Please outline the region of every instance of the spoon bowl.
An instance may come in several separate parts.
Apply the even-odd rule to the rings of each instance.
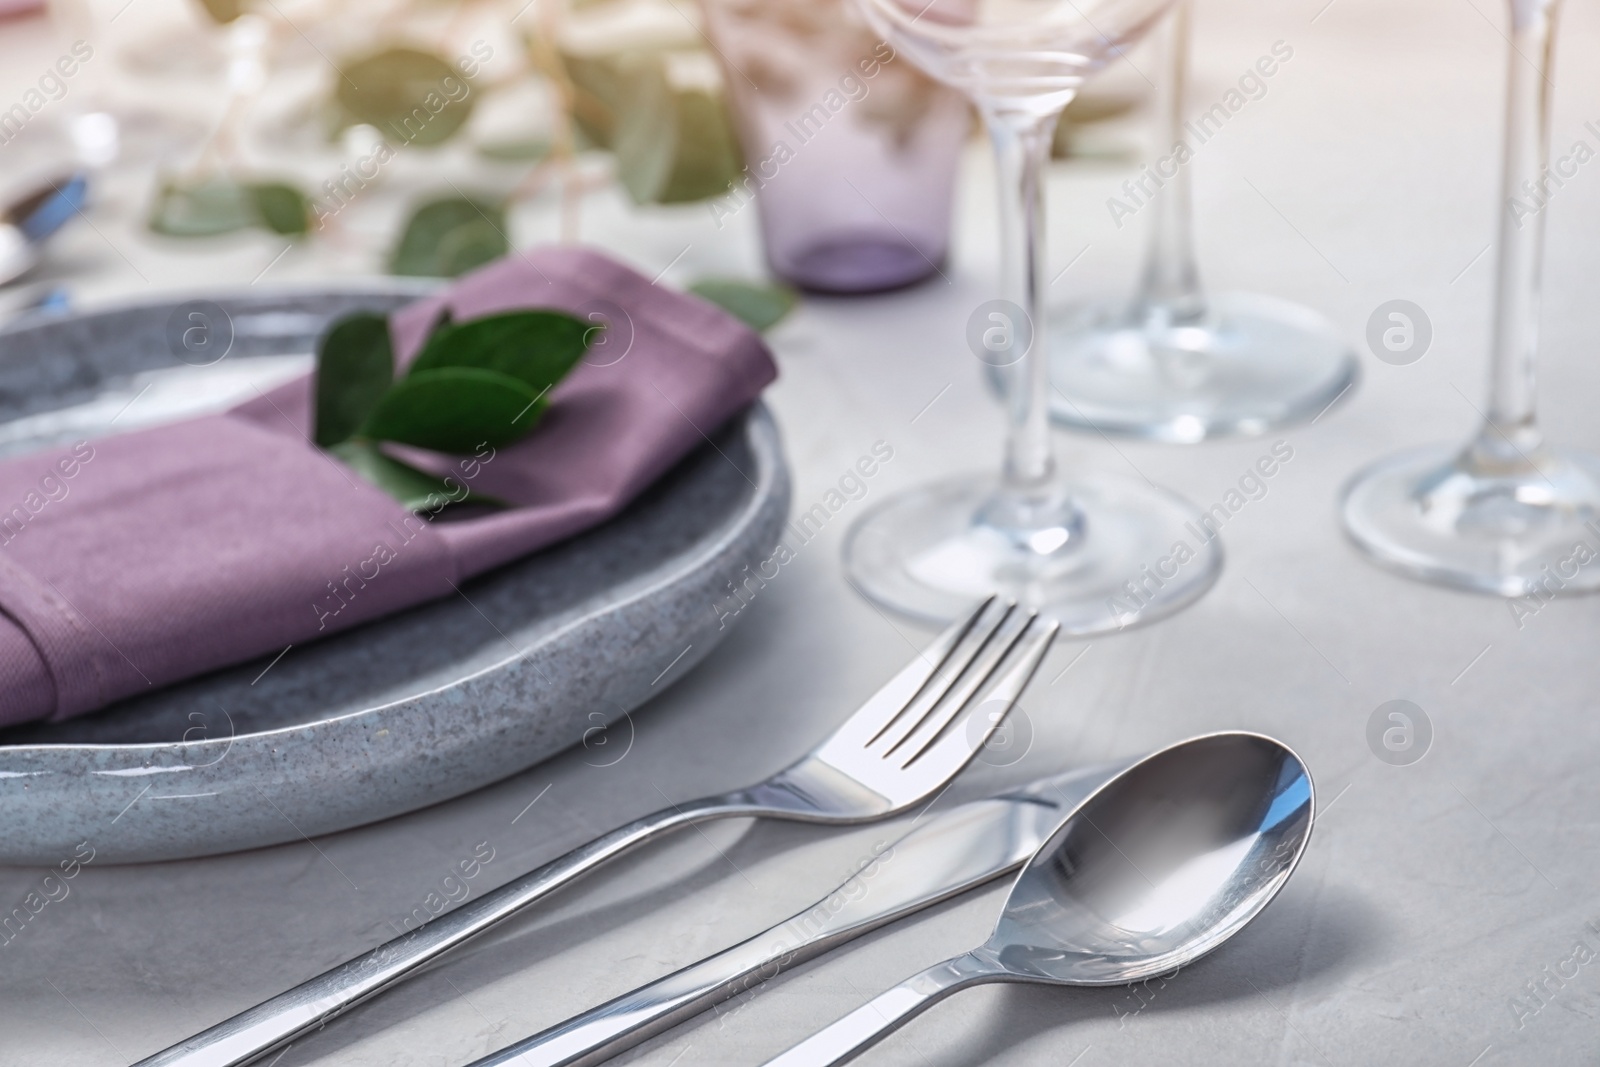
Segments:
[[[1175,971],[1209,953],[1253,920],[1283,887],[1306,849],[1314,818],[1314,790],[1309,772],[1296,753],[1271,737],[1231,731],[1192,738],[1151,754],[1112,778],[1074,808],[1020,873],[992,935],[983,946],[917,974],[770,1062],[766,1067],[822,1067],[847,1061],[943,997],[972,985],[1003,980],[1078,986],[1123,985]]]
[[[975,953],[1022,979],[1073,985],[1120,985],[1169,972],[1211,951],[1253,919],[1280,890],[1302,855],[1311,830],[1313,791],[1310,775],[1296,754],[1272,738],[1246,733],[1223,733],[1189,740],[1151,755],[1112,780],[1080,805],[1025,867],[989,942]]]

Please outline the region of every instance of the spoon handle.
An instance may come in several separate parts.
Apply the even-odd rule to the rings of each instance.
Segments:
[[[1009,976],[989,962],[969,953],[937,964],[905,980],[764,1065],[768,1067],[829,1067],[849,1061],[949,994],[972,985],[1003,980]]]

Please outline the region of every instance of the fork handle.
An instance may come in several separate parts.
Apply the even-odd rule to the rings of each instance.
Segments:
[[[767,1063],[763,1067],[829,1067],[849,1061],[946,996],[972,985],[1005,980],[1009,974],[975,954],[969,953],[937,964],[895,986]]]
[[[655,812],[577,848],[555,860],[293,988],[135,1064],[134,1067],[242,1067],[283,1046],[365,1000],[376,995],[563,886],[634,847],[677,828],[714,819],[775,813],[742,791],[693,801]]]

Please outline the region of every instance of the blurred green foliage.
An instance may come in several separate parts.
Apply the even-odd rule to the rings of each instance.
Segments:
[[[389,271],[398,275],[437,277],[454,277],[503,255],[510,249],[506,231],[507,222],[503,205],[472,197],[452,196],[426,202],[413,211],[390,259]]]
[[[160,185],[150,214],[149,225],[154,232],[173,237],[201,237],[218,235],[255,227],[287,236],[303,236],[309,228],[310,216],[309,200],[294,185],[281,181],[255,182],[239,181],[227,176],[214,175],[195,180],[167,179]]]
[[[342,75],[334,81],[335,126],[341,128],[362,122],[375,128],[386,138],[417,145],[438,145],[455,135],[471,116],[475,98],[462,74],[442,57],[413,48],[400,47],[386,49],[342,65]]]

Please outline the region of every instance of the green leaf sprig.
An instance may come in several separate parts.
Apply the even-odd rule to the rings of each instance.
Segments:
[[[387,318],[362,311],[339,320],[326,334],[319,349],[314,391],[314,441],[412,510],[437,510],[437,501],[501,503],[481,494],[452,492],[446,482],[390,456],[380,448],[384,441],[452,454],[468,454],[485,447],[497,448],[523,437],[536,426],[549,404],[549,391],[577,365],[601,328],[556,311],[532,310],[497,314],[457,324],[446,318],[438,324],[405,374],[397,379]]]
[[[645,47],[625,47],[588,53],[562,50],[558,57],[572,94],[569,120],[588,143],[613,152],[619,179],[637,204],[674,204],[723,196],[739,178],[745,163],[720,84],[716,79],[674,78],[675,69],[698,66],[715,70],[715,58],[696,42],[684,42],[670,37]],[[696,56],[701,64],[682,62]]]
[[[503,205],[481,198],[462,195],[431,200],[418,206],[408,220],[389,261],[389,273],[411,276],[455,277],[504,255],[510,251],[506,213]]]
[[[151,231],[167,236],[188,238],[214,236],[253,227],[264,229],[285,236],[303,237],[310,227],[312,213],[309,199],[296,186],[284,181],[242,181],[224,176],[212,176],[198,180],[168,179],[158,188],[148,223]]]
[[[746,282],[735,279],[710,277],[689,284],[688,291],[719,306],[758,332],[765,332],[787,316],[799,300],[793,290],[783,286],[764,285]]]
[[[467,91],[458,97],[443,95],[453,87],[460,88],[463,78],[460,70],[439,55],[411,47],[392,47],[364,56],[343,61],[341,75],[334,83],[335,120],[340,127],[361,123],[373,126],[386,137],[421,145],[436,145],[448,139],[467,123],[477,99]]]

